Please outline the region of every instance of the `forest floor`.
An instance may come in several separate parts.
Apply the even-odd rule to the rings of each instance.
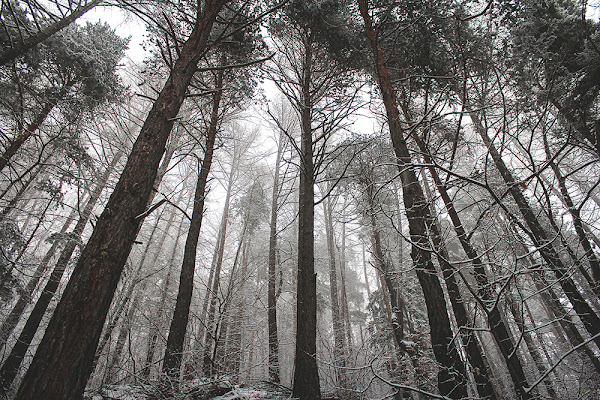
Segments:
[[[208,381],[198,379],[184,385],[177,394],[169,394],[169,390],[161,389],[155,385],[112,385],[103,387],[93,392],[86,393],[83,400],[258,400],[265,399],[284,400],[289,399],[291,394],[289,390],[268,382],[256,382],[251,385],[233,385],[226,379]]]

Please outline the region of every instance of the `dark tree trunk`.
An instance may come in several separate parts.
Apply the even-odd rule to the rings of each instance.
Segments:
[[[441,393],[452,398],[461,398],[467,396],[465,368],[452,341],[453,335],[442,288],[431,258],[426,226],[431,224],[427,202],[413,167],[411,158],[400,122],[400,118],[396,97],[386,65],[382,48],[378,42],[368,9],[367,0],[358,0],[359,9],[364,22],[366,33],[372,48],[377,80],[386,110],[389,129],[400,172],[404,200],[412,243],[411,253],[418,278],[424,294],[431,331],[431,338],[434,355],[439,364],[438,387]]]
[[[478,294],[493,336],[507,365],[512,381],[519,396],[527,399],[531,396],[523,389],[529,387],[521,362],[518,357],[510,330],[503,320],[496,297],[493,292],[482,260],[472,244],[470,238],[467,234],[446,188],[432,164],[432,160],[421,138],[414,134],[415,141],[421,151],[437,189],[449,215],[462,248],[473,266],[474,274],[478,287]],[[471,362],[476,363],[475,368],[480,368],[481,373],[474,375],[478,385],[478,390],[482,390],[481,396],[493,396],[493,392],[481,353],[474,353],[476,347],[472,346],[468,351]],[[450,259],[444,250],[440,261],[448,286],[450,296],[460,296],[457,285],[455,281],[456,269],[445,260]],[[452,301],[456,319],[466,323],[467,320],[463,318],[463,313],[467,314],[461,299]],[[437,247],[441,246],[441,233],[435,221],[432,226],[434,240]],[[476,339],[471,332],[471,338],[465,338],[468,343]],[[464,325],[464,329],[470,330],[469,325]],[[458,327],[463,327],[460,322]]]
[[[143,368],[140,374],[142,381],[147,381],[151,371],[161,325],[163,324],[163,315],[165,311],[167,301],[167,297],[174,270],[175,259],[179,245],[179,239],[182,233],[184,225],[186,221],[185,217],[183,217],[178,227],[173,247],[167,263],[168,267],[168,271],[162,287],[161,296],[158,310],[155,319],[153,316],[154,324],[149,333],[145,360]]]
[[[600,284],[600,262],[590,243],[584,230],[584,225],[580,213],[580,208],[575,206],[566,186],[566,179],[561,172],[557,164],[552,159],[546,137],[544,137],[545,150],[546,150],[548,161],[557,179],[560,190],[561,197],[572,218],[576,233],[580,244],[585,252],[585,255],[591,268],[593,279],[592,286],[595,287]]]
[[[21,363],[32,341],[52,299],[56,292],[71,257],[92,214],[92,212],[111,174],[115,168],[123,154],[120,151],[113,159],[108,167],[100,178],[85,207],[71,235],[71,239],[65,246],[55,266],[22,331],[10,354],[0,370],[0,382],[2,386],[1,390],[5,393],[9,390],[12,383],[15,378]]]
[[[111,197],[78,261],[73,274],[19,390],[17,397],[25,399],[71,399],[82,396],[88,377],[92,371],[94,355],[107,313],[121,274],[143,218],[139,217],[144,211],[169,134],[184,99],[186,90],[197,68],[197,63],[204,52],[213,23],[217,15],[227,0],[207,0],[203,9],[189,38],[181,48],[180,56],[150,112],[134,145],[128,161]]]
[[[312,40],[310,32],[303,39],[304,58],[302,68],[302,76],[300,102],[301,142],[300,151],[300,169],[298,223],[298,263],[296,301],[296,340],[292,396],[304,400],[317,400],[321,399],[321,394],[316,355],[317,307],[316,286],[316,275],[314,267],[314,182],[313,146],[312,133],[312,102],[310,89],[312,78]]]
[[[191,302],[198,240],[203,217],[206,187],[208,180],[208,175],[211,167],[216,136],[218,129],[220,104],[222,96],[224,69],[218,71],[209,128],[207,134],[204,158],[198,176],[194,198],[193,211],[185,246],[179,284],[179,288],[174,312],[169,331],[163,366],[163,371],[173,379],[178,379],[181,364],[184,341],[189,317],[189,310]]]

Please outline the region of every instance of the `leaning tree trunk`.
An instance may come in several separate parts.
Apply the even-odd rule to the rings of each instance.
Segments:
[[[24,289],[16,303],[0,327],[0,348],[3,348],[8,338],[20,320],[26,307],[32,300],[32,296],[45,272],[48,265],[54,257],[62,242],[61,240],[55,240],[41,261],[36,270]],[[65,234],[74,220],[78,213],[77,207],[74,207],[60,230],[60,235]]]
[[[582,219],[581,220],[580,208],[576,207],[574,204],[566,186],[566,179],[561,172],[558,166],[554,161],[549,148],[546,137],[544,137],[544,145],[549,164],[557,179],[559,186],[562,200],[565,202],[566,207],[570,214],[573,220],[573,224],[580,244],[585,252],[585,256],[587,259],[591,269],[593,278],[594,280],[592,284],[595,287],[600,284],[600,262],[590,243],[584,230],[584,225]]]
[[[198,241],[203,218],[206,188],[209,172],[211,167],[216,136],[218,128],[220,103],[222,99],[224,68],[217,73],[216,90],[213,96],[213,103],[209,128],[207,134],[204,158],[201,165],[195,190],[192,216],[184,250],[184,256],[180,276],[179,288],[174,312],[169,331],[163,366],[163,371],[169,375],[171,379],[178,379],[181,364],[185,335],[187,328],[189,316],[189,310],[191,302]]]
[[[385,57],[376,35],[368,9],[367,0],[358,0],[359,9],[364,22],[366,33],[372,49],[375,72],[387,114],[387,120],[393,146],[396,156],[402,182],[403,195],[412,245],[411,253],[418,278],[424,294],[431,331],[431,338],[434,355],[439,364],[438,387],[441,393],[452,398],[461,398],[467,396],[465,367],[452,341],[453,337],[450,320],[443,293],[431,256],[426,228],[430,221],[428,206],[419,181],[413,168],[411,158],[401,125],[396,97],[385,62]]]
[[[480,303],[486,316],[490,330],[499,348],[508,368],[511,379],[519,396],[527,399],[531,396],[524,389],[529,387],[521,362],[517,355],[512,335],[509,328],[504,321],[495,295],[492,290],[483,261],[471,242],[470,237],[466,232],[463,224],[446,189],[433,164],[431,156],[421,138],[415,132],[413,136],[424,158],[426,164],[449,215],[460,243],[472,265],[477,286]],[[484,391],[483,396],[492,396],[492,388],[487,375],[488,371],[484,369],[481,375],[476,373],[475,378],[481,380],[481,387],[478,381],[478,388]],[[444,275],[450,280],[454,280],[455,268],[444,260],[450,259],[445,255],[440,260],[440,265],[449,271]],[[432,225],[434,238],[441,243],[441,234],[436,222]],[[471,354],[473,357],[471,361],[482,363],[481,355]],[[462,318],[462,310],[459,310],[457,320]],[[484,364],[475,366],[481,368]]]
[[[36,116],[33,121],[30,122],[25,129],[25,131],[16,136],[8,146],[0,157],[0,172],[4,169],[23,144],[29,139],[34,132],[38,130],[41,125],[46,119],[50,113],[62,99],[66,96],[69,90],[79,81],[75,80],[68,82],[60,89],[58,93],[51,98],[44,106],[40,112]]]
[[[153,318],[155,320],[154,325],[151,329],[148,336],[147,348],[144,365],[140,373],[141,379],[143,381],[147,381],[150,375],[154,358],[154,354],[157,346],[160,329],[167,302],[167,296],[169,292],[169,288],[174,269],[175,259],[179,245],[179,240],[186,220],[184,216],[179,224],[175,238],[175,242],[171,251],[170,257],[167,262],[168,268],[167,275],[163,282],[158,310]]]
[[[206,0],[188,40],[184,44],[165,84],[149,114],[134,145],[128,161],[111,197],[79,259],[68,285],[48,327],[31,365],[21,385],[17,397],[35,399],[47,398],[70,399],[82,396],[88,377],[92,371],[94,355],[107,313],[121,274],[139,228],[167,139],[185,96],[186,90],[197,68],[197,63],[204,53],[213,24],[220,10],[229,0]]]
[[[595,337],[595,341],[600,347],[600,318],[580,293],[575,283],[569,275],[569,271],[560,258],[554,246],[522,192],[519,185],[505,164],[477,115],[471,111],[470,115],[476,130],[480,135],[505,183],[508,187],[510,193],[517,205],[529,230],[530,235],[538,251],[555,275],[559,284],[590,335]]]
[[[76,225],[73,230],[70,240],[65,246],[55,266],[22,331],[9,356],[4,363],[0,371],[0,378],[1,390],[5,393],[9,390],[12,383],[16,376],[25,355],[46,312],[48,307],[58,288],[69,261],[84,230],[92,214],[92,212],[102,192],[106,185],[111,174],[122,157],[123,153],[119,152],[114,157],[111,163],[100,178]]]

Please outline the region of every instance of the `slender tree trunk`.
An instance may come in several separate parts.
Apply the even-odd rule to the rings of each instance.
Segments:
[[[188,40],[182,45],[179,57],[151,110],[134,145],[128,161],[111,197],[78,261],[75,270],[42,340],[35,357],[20,387],[17,397],[33,399],[49,398],[68,399],[81,396],[93,366],[94,354],[113,295],[143,218],[146,204],[151,192],[157,169],[168,137],[198,63],[204,52],[212,27],[217,15],[227,0],[206,0]]]
[[[342,388],[347,388],[346,364],[345,361],[347,355],[346,348],[346,339],[344,331],[344,322],[341,316],[338,293],[337,276],[337,270],[335,252],[335,247],[333,229],[332,207],[330,197],[327,197],[323,203],[325,222],[325,229],[327,244],[329,255],[329,269],[330,291],[330,296],[332,308],[332,316],[334,339],[334,360],[336,372],[339,381],[338,386]]]
[[[219,121],[219,111],[223,88],[223,82],[224,70],[220,70],[217,76],[216,91],[213,97],[213,105],[206,142],[204,158],[198,176],[194,198],[193,212],[185,245],[178,292],[176,303],[167,341],[163,366],[163,372],[167,373],[173,380],[178,378],[180,369],[185,335],[187,328],[193,288],[193,282],[198,241],[203,217],[206,187],[211,166],[215,142]]]
[[[517,302],[511,294],[507,292],[507,298],[508,306],[530,354],[534,362],[536,368],[539,374],[543,374],[546,370],[547,364],[538,348],[544,346],[538,346],[534,341],[530,331],[528,330],[524,320],[523,311],[522,307]],[[543,385],[551,398],[557,398],[557,394],[554,389],[550,376],[543,380]]]
[[[365,252],[365,247],[363,243],[362,248],[362,258],[363,270],[367,295],[368,301],[370,301],[371,293],[368,277],[366,265],[367,265],[366,261]]]
[[[89,2],[85,2],[68,14],[59,19],[55,22],[41,29],[36,33],[29,37],[21,41],[17,44],[3,50],[0,54],[0,65],[4,65],[25,54],[26,52],[35,47],[53,35],[66,27],[72,23],[78,18],[94,7],[100,4],[103,0],[94,0]]]
[[[412,244],[411,254],[415,265],[416,272],[424,294],[431,331],[431,338],[434,355],[439,364],[438,387],[441,393],[452,398],[461,398],[467,396],[465,368],[452,341],[453,335],[442,288],[431,258],[426,227],[430,220],[427,202],[413,167],[411,158],[401,125],[396,97],[385,62],[385,57],[379,43],[369,14],[367,0],[358,0],[359,9],[363,19],[367,36],[372,48],[377,80],[384,101],[392,143],[396,156],[402,182],[403,195]]]
[[[341,282],[340,295],[342,316],[342,320],[344,321],[347,344],[347,350],[352,349],[353,338],[352,337],[352,329],[349,311],[349,307],[346,288],[346,222],[345,219],[342,223],[340,258],[340,276]],[[346,202],[347,198],[345,195],[344,200],[344,214],[346,209]]]
[[[298,263],[296,301],[296,341],[292,395],[302,400],[320,400],[321,394],[316,356],[317,309],[316,286],[316,276],[314,266],[314,172],[312,126],[312,107],[311,88],[313,63],[312,45],[312,37],[309,32],[303,39],[303,58],[300,103],[301,142],[300,151],[300,170],[298,224]]]
[[[213,277],[212,286],[207,288],[208,300],[206,316],[204,321],[206,326],[200,362],[201,362],[201,369],[207,376],[210,375],[211,368],[214,361],[211,357],[211,351],[212,345],[216,340],[214,333],[216,330],[216,310],[218,299],[218,290],[220,285],[222,262],[223,264],[224,250],[226,241],[227,227],[229,219],[230,203],[236,169],[235,165],[232,164],[229,179],[219,234],[218,240],[213,259]]]
[[[85,207],[71,235],[72,239],[66,244],[55,266],[22,331],[9,356],[0,370],[0,382],[4,393],[8,392],[13,381],[14,380],[25,355],[46,312],[48,307],[58,288],[69,261],[84,230],[92,214],[94,208],[111,175],[123,154],[119,152],[114,157],[111,163],[100,178]]]
[[[473,266],[474,274],[478,287],[478,293],[492,334],[501,351],[503,357],[507,365],[512,381],[519,396],[527,399],[531,396],[524,391],[529,387],[522,364],[517,355],[510,330],[503,320],[496,297],[492,290],[483,262],[470,240],[444,184],[433,166],[431,157],[419,135],[415,134],[413,136],[423,156],[438,191],[449,215],[462,248]],[[479,375],[475,375],[476,380],[481,380],[478,384],[478,389],[483,391],[482,396],[493,396],[492,389],[481,355],[471,353],[472,361],[478,364],[473,366],[483,372]],[[444,260],[449,259],[446,253],[440,260],[440,266],[448,271],[444,275],[451,281],[455,279],[455,268]],[[442,238],[436,221],[432,226],[434,238]],[[457,319],[463,320],[461,307],[458,303],[462,303],[462,299],[457,301]],[[457,287],[450,289],[455,283],[449,283],[449,294],[460,297],[460,293],[453,294]],[[475,339],[474,335],[472,338],[467,338],[467,343]],[[441,239],[436,240],[441,246]],[[467,324],[464,329],[469,329]]]
[[[37,131],[41,125],[46,119],[50,113],[61,100],[66,96],[69,91],[78,81],[70,81],[63,86],[57,94],[48,101],[34,119],[34,120],[29,123],[25,129],[25,131],[16,136],[8,146],[0,158],[0,172],[4,169],[19,149],[35,131]]]
[[[18,300],[8,315],[3,322],[0,328],[0,348],[3,348],[10,334],[18,323],[25,309],[32,299],[32,296],[49,263],[54,257],[63,241],[55,240],[50,248],[47,252],[21,294]],[[77,208],[73,208],[62,227],[60,231],[60,235],[65,234],[76,217],[78,213]]]
[[[268,262],[268,332],[269,354],[269,379],[275,383],[280,383],[279,356],[279,349],[277,325],[277,305],[276,286],[277,254],[277,240],[278,234],[277,229],[278,207],[278,199],[280,188],[279,179],[281,158],[283,151],[284,133],[280,132],[278,142],[278,147],[274,172],[273,187],[272,193],[270,227]]]
[[[162,322],[163,316],[166,306],[169,289],[174,271],[175,258],[176,256],[179,244],[179,239],[182,233],[186,220],[184,216],[180,223],[175,237],[175,241],[169,259],[167,263],[168,267],[168,271],[162,287],[160,303],[159,304],[159,308],[156,314],[155,324],[150,331],[148,338],[147,350],[143,369],[140,373],[142,381],[147,381],[150,375],[154,358],[154,355],[158,341],[159,329]]]
[[[554,273],[558,282],[590,335],[594,336],[600,333],[600,318],[585,300],[572,279],[569,275],[569,271],[560,258],[547,234],[541,225],[522,192],[520,187],[503,161],[477,115],[470,113],[476,130],[480,135],[490,154],[498,170],[503,178],[525,221],[532,239],[540,254]],[[600,345],[600,336],[595,339],[596,344]]]
[[[584,225],[581,218],[580,209],[575,206],[567,189],[566,184],[566,179],[562,174],[557,164],[552,159],[546,137],[544,137],[544,145],[547,155],[548,161],[557,179],[559,186],[562,198],[572,218],[576,233],[580,244],[585,252],[585,255],[591,268],[593,279],[592,285],[596,286],[600,284],[600,262],[590,243],[584,230]]]

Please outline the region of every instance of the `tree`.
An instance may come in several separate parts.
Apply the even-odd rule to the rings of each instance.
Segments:
[[[115,289],[143,217],[147,200],[150,195],[156,172],[175,118],[183,102],[187,88],[196,70],[198,62],[207,48],[209,36],[220,9],[226,4],[227,0],[208,0],[203,6],[199,3],[192,31],[183,45],[179,56],[163,88],[149,113],[131,152],[120,179],[95,227],[91,237],[82,252],[69,283],[44,335],[34,359],[19,389],[18,397],[25,398],[59,397],[64,399],[81,396],[92,367],[93,357]]]
[[[92,8],[101,4],[102,0],[82,0],[74,2],[70,1],[53,0],[44,5],[35,1],[23,1],[25,9],[20,7],[19,3],[11,0],[2,1],[1,15],[2,32],[0,39],[4,49],[0,54],[0,65],[4,65],[22,56],[32,49],[72,23]]]
[[[436,358],[440,364],[440,370],[438,376],[438,386],[442,394],[457,398],[466,396],[465,370],[456,349],[451,343],[452,333],[450,323],[443,296],[443,292],[434,267],[431,260],[431,255],[427,250],[427,231],[426,227],[429,223],[430,217],[426,201],[420,184],[412,166],[413,162],[406,143],[404,130],[400,124],[400,114],[398,110],[396,97],[385,62],[385,57],[372,23],[367,1],[359,0],[358,2],[365,27],[365,31],[370,42],[377,81],[386,109],[388,126],[397,160],[403,187],[403,197],[408,218],[411,238],[413,244],[411,253],[425,297],[431,330],[432,345]]]

